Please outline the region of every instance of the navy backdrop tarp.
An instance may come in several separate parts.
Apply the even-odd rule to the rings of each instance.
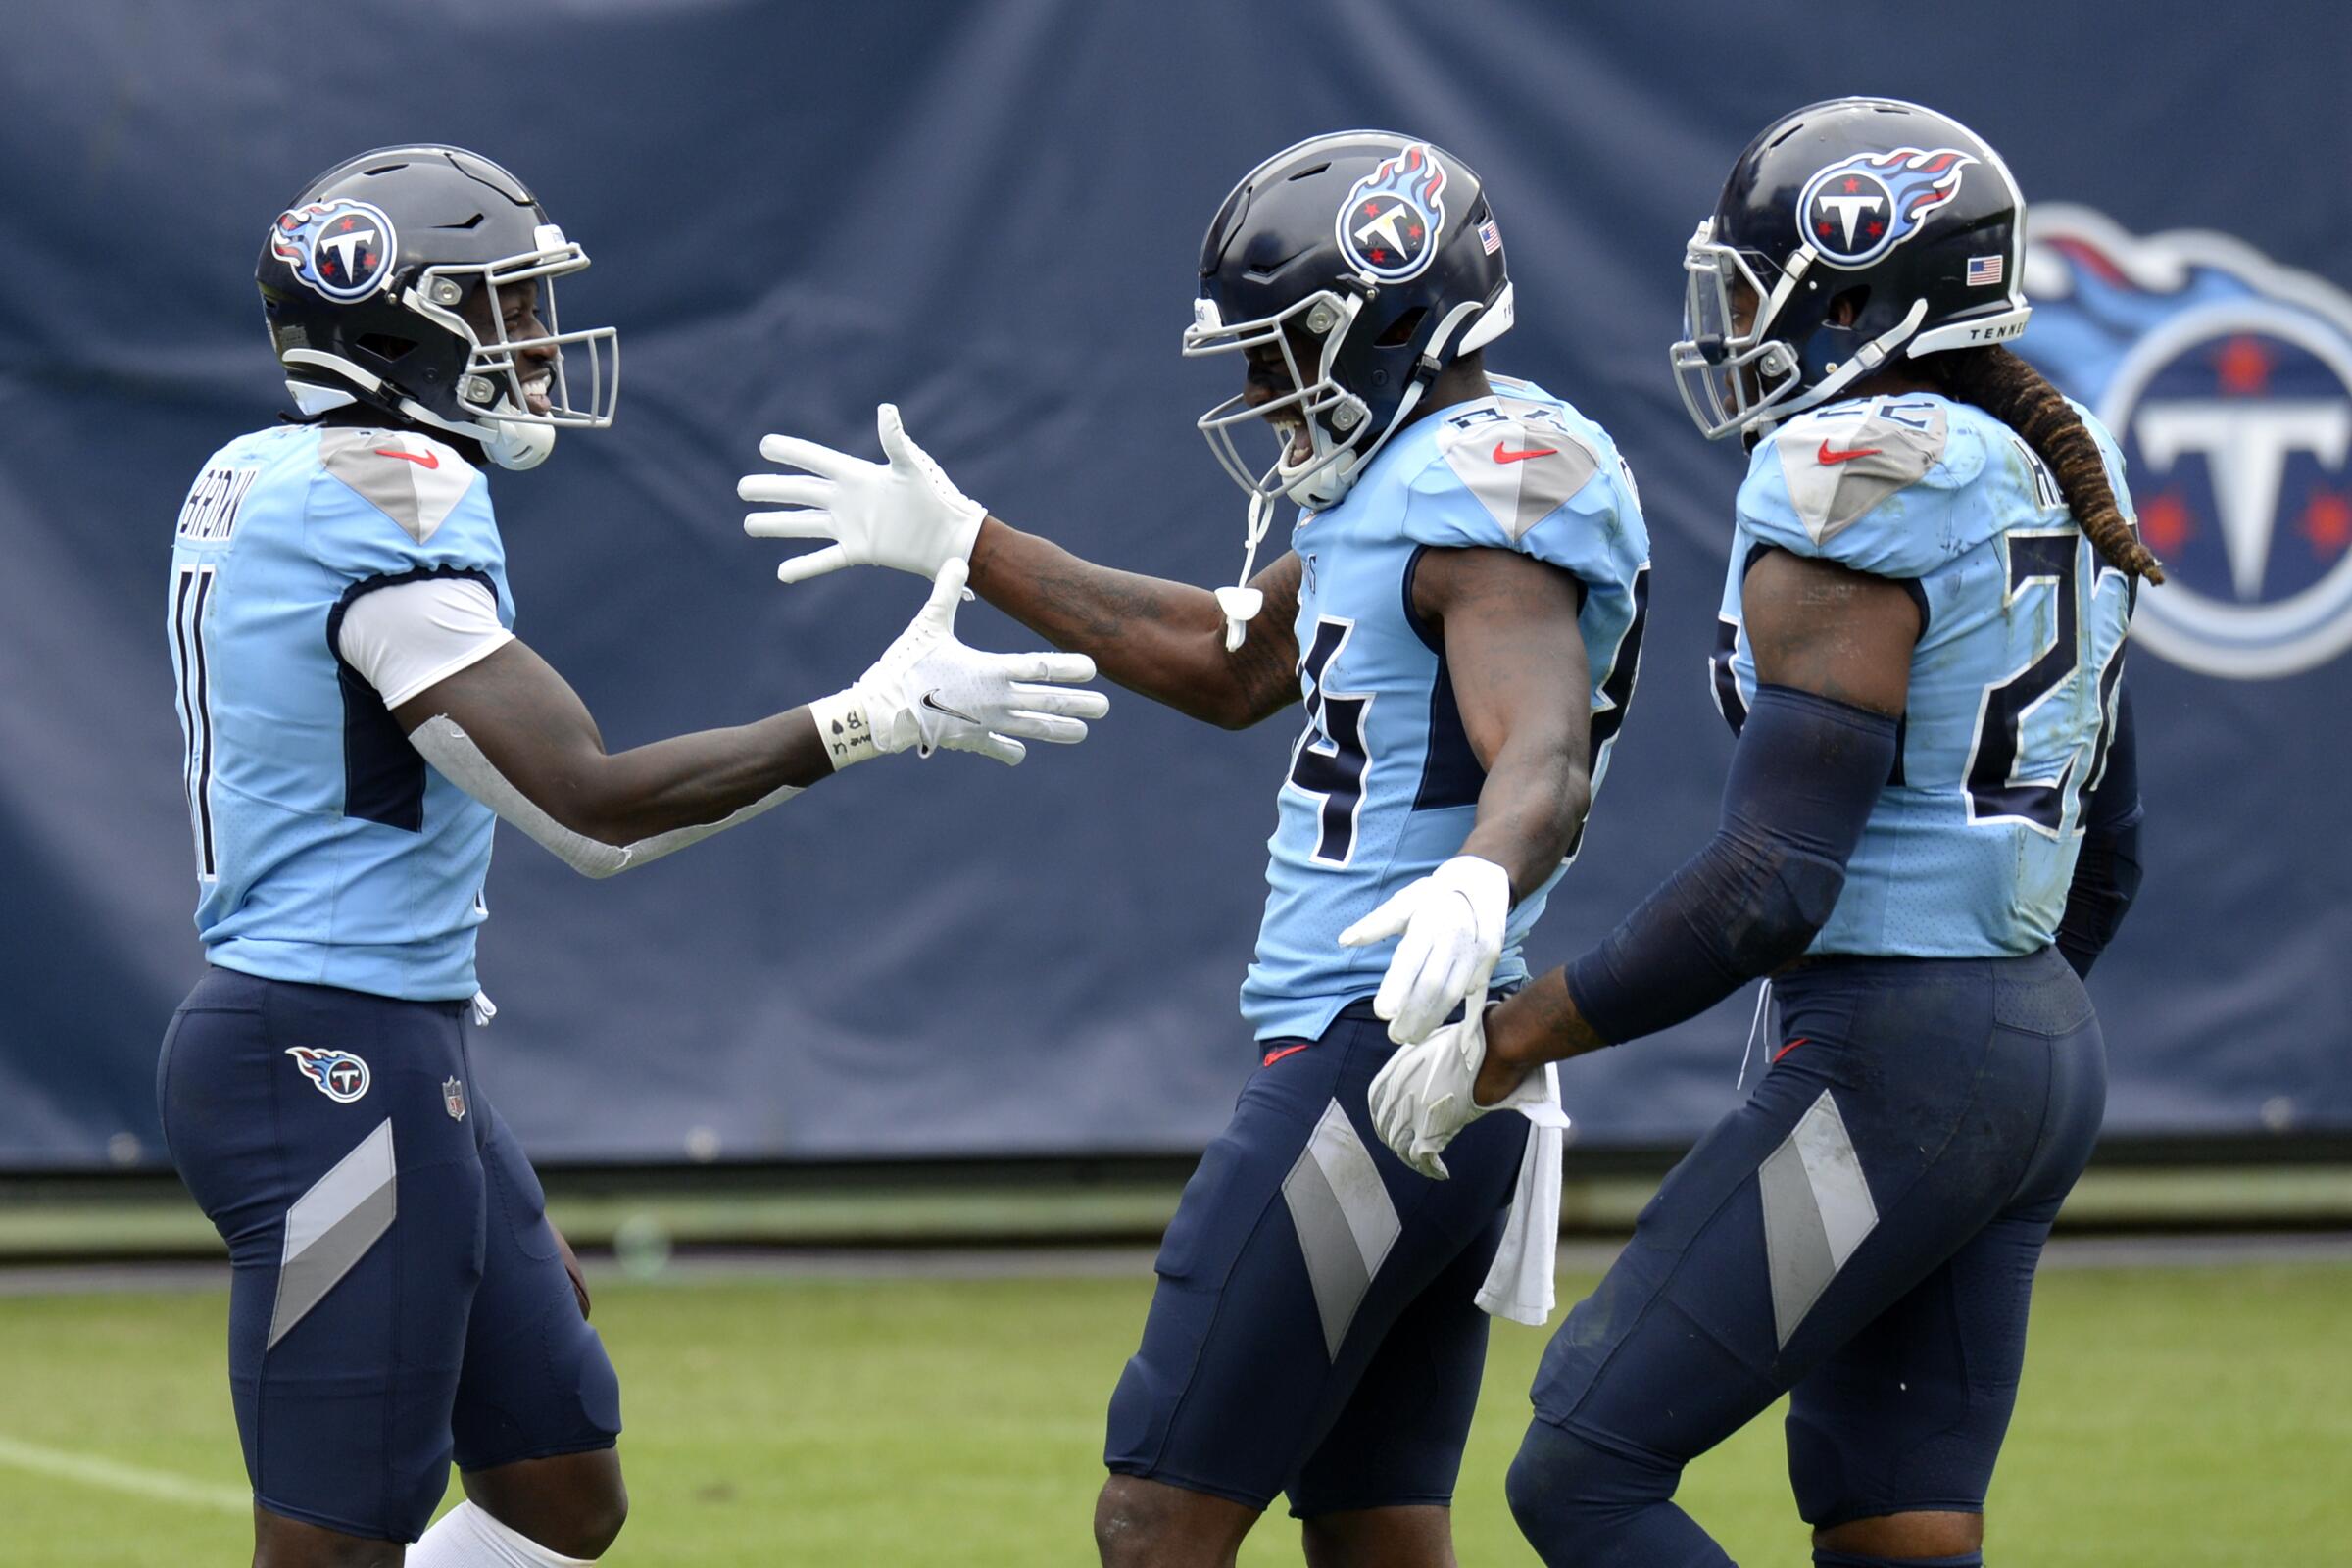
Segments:
[[[2226,30],[2212,6],[1919,8],[1285,3],[827,5],[433,0],[360,13],[287,4],[89,1],[50,8],[0,56],[0,1167],[157,1162],[152,1063],[163,1021],[201,964],[162,607],[171,521],[204,455],[280,406],[249,278],[264,225],[309,174],[355,149],[415,137],[471,143],[520,172],[598,263],[564,293],[567,323],[616,322],[628,349],[620,423],[496,486],[525,635],[576,682],[615,744],[750,717],[843,684],[898,630],[921,588],[874,570],[779,589],[770,547],[743,538],[731,483],[771,427],[870,450],[872,405],[889,397],[972,495],[1098,559],[1201,583],[1229,580],[1242,507],[1190,427],[1227,371],[1177,360],[1200,228],[1240,172],[1298,135],[1363,122],[1409,128],[1460,153],[1488,178],[1519,286],[1520,324],[1492,360],[1564,393],[1614,430],[1644,486],[1657,592],[1640,693],[1582,863],[1554,901],[1535,956],[1553,962],[1594,937],[1708,832],[1728,746],[1704,681],[1739,458],[1691,433],[1663,368],[1679,306],[1681,245],[1747,135],[1802,100],[1866,89],[1935,102],[2003,147],[2030,197],[2064,204],[2029,274],[2045,310],[2024,344],[2130,435],[2150,534],[2180,567],[2173,605],[2134,660],[2149,808],[2147,893],[2095,983],[2114,1062],[2112,1132],[2352,1131],[2352,862],[2339,803],[2352,755],[2352,138],[2341,8],[2317,0]],[[1233,1003],[1253,934],[1272,791],[1297,719],[1228,736],[1124,697],[1089,746],[1005,770],[969,757],[871,766],[723,842],[593,885],[503,829],[481,969],[504,1013],[479,1047],[490,1091],[535,1153],[556,1159],[809,1158],[1181,1150],[1215,1130],[1252,1058]],[[1732,1102],[1749,996],[1665,1038],[1572,1067],[1568,1087],[1587,1142],[1682,1140]],[[1026,634],[977,608],[965,635],[1004,648]]]

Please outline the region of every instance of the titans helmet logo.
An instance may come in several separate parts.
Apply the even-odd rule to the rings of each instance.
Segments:
[[[288,265],[300,281],[327,299],[346,304],[359,302],[381,290],[391,279],[398,239],[389,217],[373,205],[344,197],[282,212],[273,224],[270,238],[271,254]]]
[[[349,1053],[319,1048],[293,1047],[286,1050],[305,1077],[329,1099],[339,1103],[348,1103],[358,1101],[367,1093],[371,1081],[369,1069],[363,1059]]]
[[[2017,348],[2061,389],[2098,415],[2122,449],[2142,539],[2167,564],[2168,583],[2138,597],[2132,641],[2171,662],[2223,679],[2277,679],[2320,666],[2352,648],[2352,295],[2317,276],[2281,266],[2233,237],[2203,230],[2134,236],[2092,209],[2051,203],[2032,210],[2023,281],[2036,304],[2034,330]]]
[[[1373,173],[1355,182],[1337,217],[1337,238],[1343,256],[1352,267],[1380,283],[1396,283],[1419,275],[1434,260],[1446,220],[1443,193],[1447,177],[1444,167],[1425,144],[1412,143],[1379,165]]]
[[[1796,206],[1802,240],[1832,266],[1848,270],[1869,266],[1920,231],[1925,216],[1952,200],[1958,193],[1964,169],[1978,160],[1960,150],[1901,148],[1886,152],[1858,154],[1818,171],[1803,187]]]

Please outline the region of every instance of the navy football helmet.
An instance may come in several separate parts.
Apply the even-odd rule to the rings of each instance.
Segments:
[[[1889,360],[2001,342],[2021,334],[2032,312],[2022,290],[2025,203],[1998,153],[1957,122],[1920,106],[1889,99],[1851,97],[1811,105],[1775,121],[1740,153],[1712,216],[1699,224],[1687,250],[1684,337],[1671,348],[1672,367],[1690,416],[1709,440],[1737,432],[1756,436],[1795,414],[1825,402]]]
[[[617,335],[613,327],[562,331],[556,310],[553,281],[590,265],[523,185],[497,164],[455,146],[419,144],[374,150],[346,161],[313,180],[270,227],[256,270],[269,327],[292,396],[307,416],[355,403],[476,441],[501,466],[523,468],[544,461],[562,427],[602,428],[612,423],[618,388]],[[539,334],[511,339],[494,289],[532,287]],[[540,372],[520,355],[554,348],[552,369]],[[585,397],[575,403],[573,386],[584,359]],[[533,413],[534,393],[547,405]]]
[[[1314,137],[1279,152],[1243,178],[1221,205],[1203,239],[1194,321],[1183,335],[1183,353],[1192,358],[1277,346],[1290,377],[1290,391],[1256,407],[1239,394],[1212,408],[1197,421],[1224,468],[1251,499],[1243,587],[1218,591],[1228,616],[1228,645],[1238,647],[1240,627],[1259,608],[1247,584],[1278,496],[1320,511],[1338,503],[1388,439],[1413,413],[1433,379],[1456,359],[1499,337],[1513,322],[1513,301],[1500,240],[1481,179],[1451,153],[1394,132],[1359,130]],[[1275,461],[1263,469],[1243,458],[1235,432],[1260,426],[1280,438]],[[1302,428],[1308,440],[1296,462],[1291,431]]]

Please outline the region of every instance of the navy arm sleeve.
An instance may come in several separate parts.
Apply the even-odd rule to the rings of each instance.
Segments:
[[[2114,729],[2101,776],[2085,807],[2085,832],[2055,944],[2079,976],[2085,977],[2119,928],[2140,885],[2139,836],[2143,812],[2137,780],[2135,732],[2130,689],[2120,690]]]
[[[1710,843],[1633,911],[1610,936],[1569,967],[1566,983],[1579,1011],[1603,1039],[1620,1043],[1693,1017],[1742,985],[1801,955],[1832,914],[1843,885],[1845,868],[1896,758],[1896,720],[1823,696],[1770,684],[1760,686],[1738,743],[1726,786],[1721,825]]]

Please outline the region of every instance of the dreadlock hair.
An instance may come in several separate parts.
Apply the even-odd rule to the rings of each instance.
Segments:
[[[2062,394],[2030,364],[2003,346],[1988,345],[1925,356],[1919,364],[1938,376],[1947,396],[1981,407],[2016,431],[2049,467],[2077,522],[2106,563],[2132,577],[2163,583],[2166,575],[2161,563],[2138,539],[2121,514],[2097,443]]]

